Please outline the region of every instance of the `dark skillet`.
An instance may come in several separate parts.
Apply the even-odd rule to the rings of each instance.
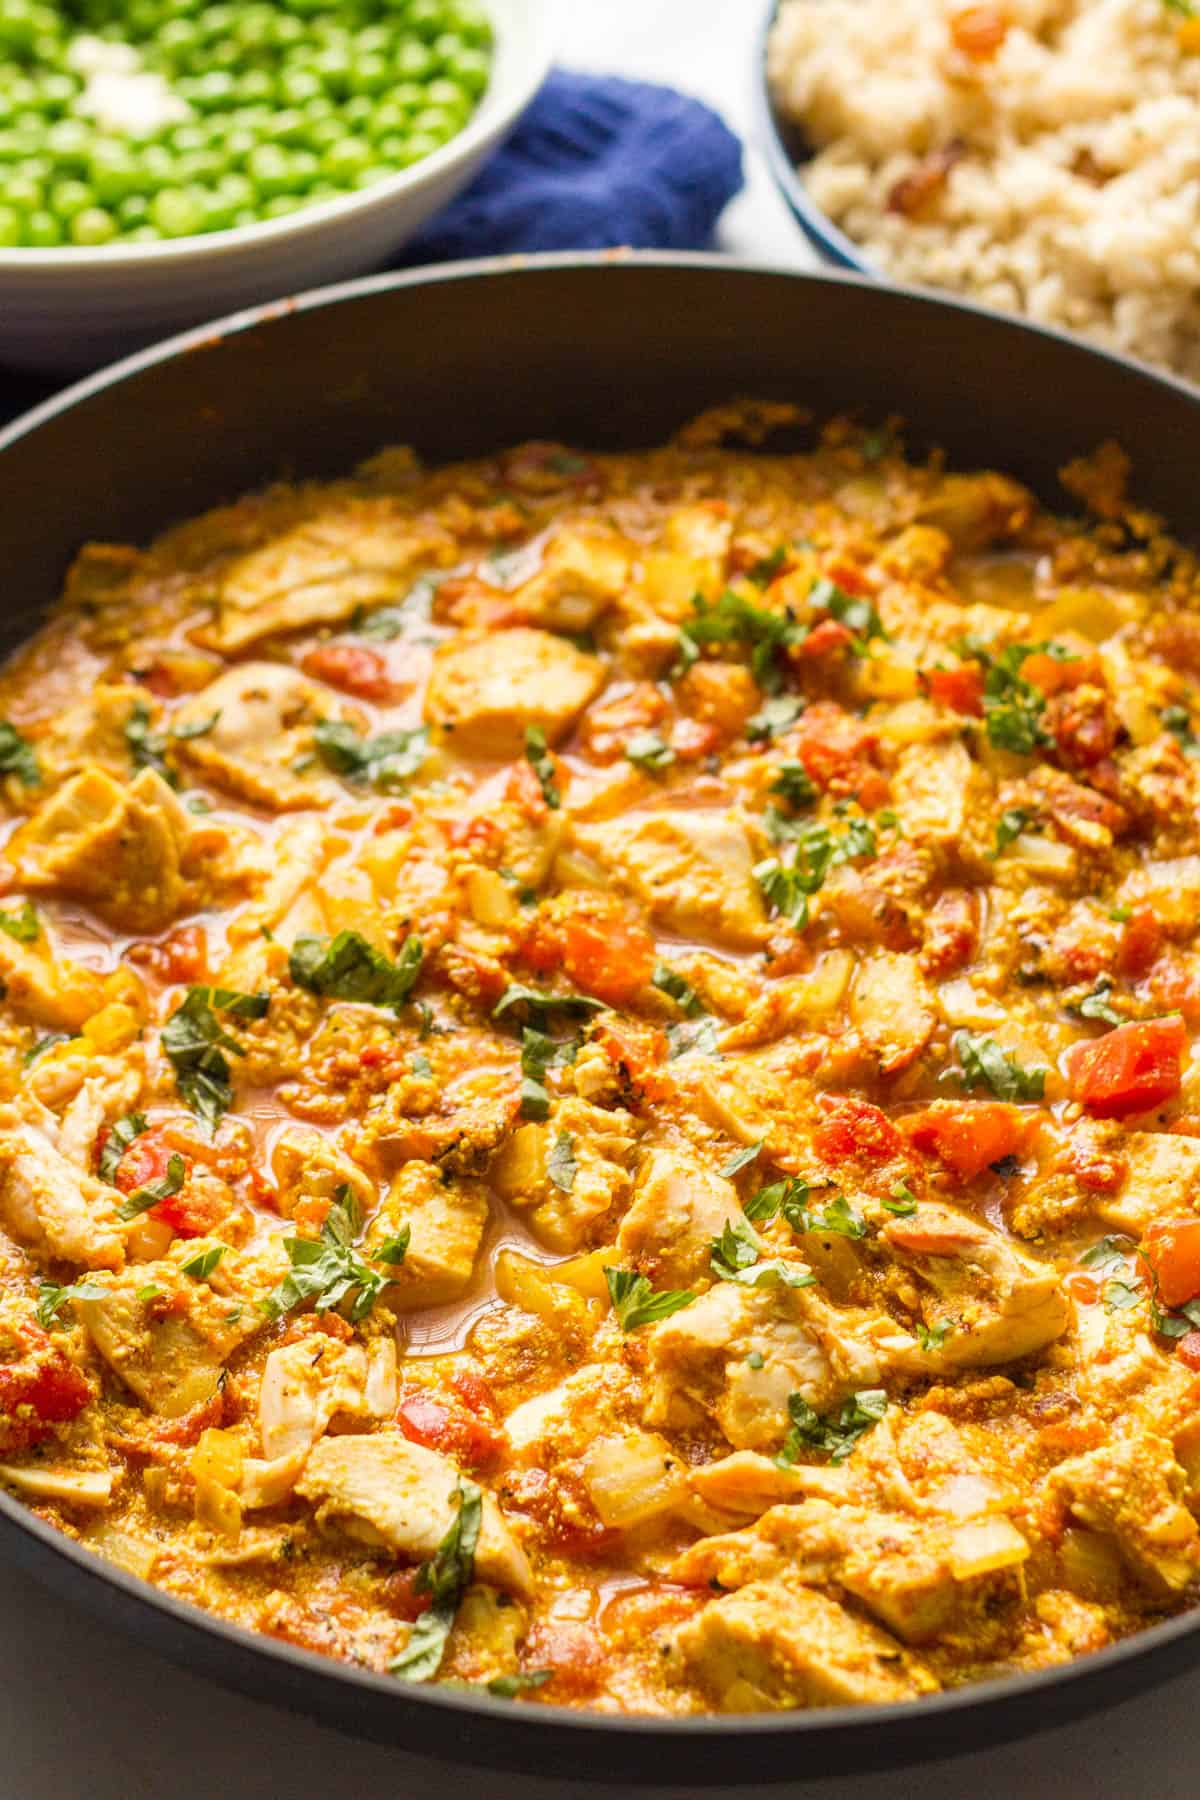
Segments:
[[[71,555],[86,537],[136,540],[276,476],[334,475],[388,442],[412,442],[432,460],[483,452],[527,437],[554,437],[601,449],[652,445],[701,408],[740,395],[799,400],[821,415],[856,408],[875,421],[895,411],[909,419],[913,446],[942,444],[956,465],[988,464],[1027,480],[1050,505],[1063,504],[1056,469],[1111,435],[1133,456],[1138,498],[1196,537],[1195,470],[1200,464],[1200,393],[1065,338],[954,303],[858,281],[737,267],[715,258],[600,256],[470,265],[354,283],[240,317],[142,354],[50,401],[0,434],[0,522],[6,604],[0,650],[17,644],[58,589]],[[1123,1699],[1200,1661],[1200,1613],[1171,1620],[1118,1646],[1061,1668],[960,1690],[909,1706],[667,1721],[600,1717],[402,1685],[228,1626],[105,1564],[0,1494],[0,1548],[47,1583],[186,1667],[341,1728],[432,1756],[576,1779],[687,1785],[796,1781],[971,1751]]]

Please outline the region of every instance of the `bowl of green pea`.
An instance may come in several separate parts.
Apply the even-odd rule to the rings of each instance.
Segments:
[[[543,81],[552,54],[554,0],[0,0],[0,363],[51,370],[81,370],[200,319],[378,266],[461,188],[515,121]]]

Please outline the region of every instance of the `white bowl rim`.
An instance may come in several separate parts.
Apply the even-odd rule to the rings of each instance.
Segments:
[[[547,77],[557,49],[559,0],[533,0],[538,15],[534,54],[512,83],[511,90],[489,109],[490,86],[464,128],[426,158],[366,188],[312,202],[279,218],[181,238],[147,243],[0,249],[0,276],[18,276],[24,273],[95,269],[127,269],[232,256],[261,244],[302,237],[341,217],[367,212],[388,199],[418,189],[512,128]],[[503,55],[503,27],[489,4],[498,43],[497,55]]]

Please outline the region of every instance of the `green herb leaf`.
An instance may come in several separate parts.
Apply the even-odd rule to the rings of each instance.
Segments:
[[[798,809],[810,805],[817,797],[818,789],[800,761],[784,761],[779,766],[769,791],[779,795],[791,806]]]
[[[1144,1296],[1143,1290],[1118,1279],[1105,1280],[1102,1287],[1102,1299],[1106,1312],[1110,1313],[1129,1309],[1139,1304]]]
[[[993,1039],[961,1030],[954,1035],[953,1044],[961,1066],[962,1085],[969,1091],[985,1087],[1002,1100],[1012,1102],[1040,1101],[1044,1096],[1046,1068],[1039,1066],[1027,1070],[1004,1051]]]
[[[881,1204],[885,1210],[896,1216],[904,1217],[913,1215],[917,1211],[918,1201],[905,1180],[901,1179],[893,1184],[890,1196],[882,1199]]]
[[[433,1075],[432,1065],[427,1057],[423,1054],[418,1052],[413,1054],[410,1060],[410,1069],[412,1074],[419,1079],[432,1079]]]
[[[797,1393],[790,1394],[788,1405],[790,1428],[783,1447],[775,1460],[779,1466],[787,1468],[794,1464],[802,1449],[807,1448],[827,1455],[831,1463],[838,1464],[846,1460],[861,1437],[884,1417],[888,1404],[886,1392],[881,1389],[859,1390],[835,1413],[820,1415]]]
[[[1117,1234],[1112,1234],[1103,1237],[1085,1251],[1078,1259],[1081,1266],[1088,1269],[1109,1270],[1122,1265],[1137,1251],[1133,1239]]]
[[[988,737],[994,745],[1028,757],[1038,748],[1052,746],[1053,740],[1041,722],[1047,699],[1040,691],[1022,678],[1020,671],[1027,658],[1034,654],[1045,654],[1061,661],[1076,660],[1073,654],[1051,641],[1010,645],[995,659],[977,639],[963,638],[952,646],[961,656],[981,661],[985,668],[983,706]]]
[[[888,635],[877,610],[868,598],[850,596],[827,578],[816,582],[809,595],[809,604],[816,610],[823,610],[854,634],[854,648],[859,655],[864,652],[867,641],[873,638],[887,639]]]
[[[756,561],[748,572],[748,578],[758,587],[766,587],[774,580],[787,561],[788,553],[786,545],[779,545],[772,552]]]
[[[669,1317],[692,1302],[696,1296],[691,1290],[654,1290],[647,1278],[633,1271],[605,1266],[604,1273],[612,1306],[623,1331],[627,1332]]]
[[[76,1284],[62,1286],[43,1280],[38,1283],[38,1296],[36,1306],[36,1316],[39,1323],[47,1330],[53,1327],[62,1308],[67,1302],[100,1300],[106,1297],[108,1289],[96,1283],[85,1280]]]
[[[526,986],[519,983],[509,983],[492,1011],[492,1019],[500,1019],[519,1007],[525,1009],[535,1025],[541,1028],[550,1014],[557,1012],[576,1016],[588,1014],[602,1009],[603,1003],[592,997],[572,992],[561,994]]]
[[[425,576],[417,579],[407,595],[399,604],[380,607],[370,612],[356,611],[350,622],[350,629],[357,635],[374,641],[391,641],[407,633],[414,624],[428,624],[438,583],[436,578]]]
[[[943,1322],[933,1327],[928,1327],[921,1321],[917,1321],[915,1328],[916,1336],[921,1349],[927,1351],[936,1351],[942,1347],[951,1331],[950,1322]]]
[[[419,770],[427,755],[429,735],[425,727],[395,731],[367,739],[347,722],[327,719],[319,722],[313,729],[313,741],[322,760],[331,771],[352,781],[367,783],[386,792],[400,788]]]
[[[405,1648],[389,1665],[389,1672],[407,1681],[422,1682],[432,1679],[441,1666],[446,1644],[464,1593],[473,1580],[475,1555],[482,1521],[482,1494],[478,1486],[461,1479],[454,1493],[458,1501],[458,1512],[430,1561],[420,1564],[413,1591],[432,1595],[432,1605],[414,1622]]]
[[[114,1182],[118,1166],[124,1155],[135,1139],[147,1130],[146,1116],[139,1112],[134,1112],[117,1119],[109,1131],[98,1159],[98,1171],[100,1178],[110,1185]]]
[[[264,1017],[270,1001],[267,994],[250,995],[208,986],[194,986],[163,1027],[161,1038],[162,1049],[175,1067],[177,1091],[192,1111],[206,1124],[212,1133],[233,1101],[230,1069],[224,1051],[240,1056],[244,1053],[239,1043],[221,1028],[215,1011],[225,1011],[234,1016],[255,1019]]]
[[[997,859],[1009,845],[1017,839],[1030,823],[1033,816],[1027,809],[1019,807],[1004,809],[997,823],[995,845],[992,860]]]
[[[1068,1006],[1067,1010],[1081,1018],[1098,1021],[1115,1027],[1124,1023],[1124,1016],[1111,1005],[1108,997],[1112,991],[1113,984],[1110,977],[1100,976],[1093,989],[1078,1002]]]
[[[557,781],[556,764],[547,744],[544,729],[534,726],[527,726],[524,735],[525,756],[537,777],[546,804],[552,811],[561,807],[561,796]]]
[[[297,939],[289,955],[289,970],[294,983],[316,994],[364,1004],[372,1004],[398,1011],[407,1003],[422,967],[423,951],[419,938],[407,936],[394,963],[354,930],[342,930],[331,940],[308,936]]]
[[[754,1222],[768,1222],[786,1208],[793,1212],[806,1206],[810,1191],[809,1184],[800,1178],[787,1178],[761,1188],[743,1208],[746,1218]]]
[[[198,1281],[207,1278],[218,1265],[225,1253],[226,1246],[221,1244],[207,1247],[196,1252],[180,1264],[181,1272]]]
[[[0,720],[0,775],[14,775],[26,786],[39,786],[42,778],[33,747],[7,720]]]
[[[1186,756],[1193,758],[1200,757],[1200,743],[1191,722],[1189,709],[1181,705],[1172,705],[1164,708],[1160,715],[1162,724],[1176,739]]]
[[[649,773],[655,773],[667,769],[675,760],[675,752],[657,732],[646,730],[634,734],[626,742],[623,755],[635,766]]]
[[[61,1043],[70,1042],[70,1035],[65,1033],[51,1032],[36,1041],[24,1054],[22,1058],[22,1065],[27,1067],[43,1053]]]
[[[680,629],[678,667],[685,670],[697,660],[701,646],[716,644],[743,644],[751,648],[751,670],[760,686],[771,690],[778,684],[777,655],[791,645],[801,641],[805,633],[789,613],[779,613],[757,606],[728,588],[713,605],[708,606],[699,595],[694,599],[695,616]]]
[[[27,943],[35,942],[40,934],[40,926],[38,916],[32,904],[27,899],[18,911],[12,913],[0,911],[0,929],[17,941]]]
[[[546,1120],[550,1109],[550,1094],[544,1083],[545,1073],[556,1059],[558,1047],[554,1040],[541,1031],[527,1027],[522,1031],[520,1105],[522,1117],[534,1120]]]
[[[577,1163],[574,1152],[574,1142],[570,1134],[559,1130],[546,1164],[547,1179],[563,1192],[570,1192],[573,1188],[577,1172]]]
[[[373,1259],[396,1267],[403,1263],[410,1247],[412,1230],[411,1224],[405,1223],[398,1232],[383,1240],[372,1253]]]
[[[820,1212],[813,1212],[803,1204],[785,1199],[782,1209],[785,1217],[796,1232],[837,1235],[852,1239],[862,1239],[866,1234],[866,1222],[842,1195],[835,1195]]]
[[[360,1229],[359,1211],[348,1185],[340,1188],[316,1239],[296,1236],[283,1240],[291,1271],[260,1305],[268,1318],[277,1318],[310,1299],[318,1313],[336,1310],[354,1323],[368,1315],[389,1279],[362,1260],[353,1245]]]
[[[708,1056],[719,1055],[718,1043],[719,1027],[717,1021],[709,1015],[667,1026],[668,1054],[669,1060],[674,1060],[686,1054],[696,1053]]]
[[[186,1164],[181,1154],[173,1153],[168,1162],[166,1174],[157,1181],[146,1184],[129,1193],[117,1210],[120,1219],[127,1222],[137,1217],[159,1202],[169,1198],[180,1191],[186,1179]]]
[[[728,1160],[720,1168],[719,1173],[723,1178],[731,1179],[757,1159],[765,1144],[765,1140],[759,1140],[732,1154]]]
[[[779,1258],[762,1260],[760,1245],[749,1223],[744,1218],[738,1222],[727,1221],[719,1238],[710,1241],[710,1270],[717,1279],[751,1287],[760,1287],[782,1285],[797,1289],[815,1284],[815,1277],[804,1265],[791,1263]]]
[[[767,742],[782,734],[793,725],[804,709],[806,703],[802,697],[791,694],[774,696],[766,700],[761,708],[747,721],[746,736],[750,742]]]
[[[512,1700],[522,1693],[540,1688],[553,1678],[555,1672],[552,1668],[530,1671],[520,1671],[494,1677],[486,1683],[487,1692],[496,1697]]]
[[[675,1002],[686,1016],[694,1016],[702,1011],[702,1004],[695,990],[685,978],[660,960],[655,966],[651,983]]]

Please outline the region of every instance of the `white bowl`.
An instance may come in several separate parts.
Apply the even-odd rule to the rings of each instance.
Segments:
[[[418,164],[363,191],[316,203],[283,218],[212,234],[162,243],[47,250],[0,249],[0,363],[44,370],[79,372],[211,316],[376,268],[464,186],[518,118],[545,79],[553,53],[556,0],[486,0],[496,33],[491,80],[480,106],[463,131]]]

